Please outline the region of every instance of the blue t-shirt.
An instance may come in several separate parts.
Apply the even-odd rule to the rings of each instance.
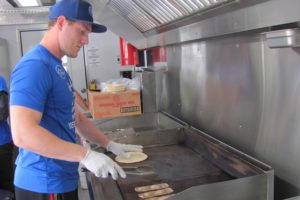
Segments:
[[[7,144],[12,142],[12,140],[10,128],[7,122],[8,121],[0,121],[0,145],[2,145]],[[5,79],[1,76],[0,77],[0,92],[3,91],[7,92],[7,88]]]
[[[16,105],[31,108],[43,114],[40,122],[40,126],[48,130],[61,139],[72,143],[76,143],[75,126],[75,122],[74,99],[72,83],[70,78],[63,67],[60,59],[51,54],[43,45],[38,45],[25,55],[16,66],[11,76],[10,93],[10,105]],[[16,163],[16,167],[14,184],[20,188],[35,192],[44,193],[62,193],[71,191],[76,189],[78,180],[78,163],[48,158],[19,147],[19,154]],[[26,129],[23,133],[26,134]]]

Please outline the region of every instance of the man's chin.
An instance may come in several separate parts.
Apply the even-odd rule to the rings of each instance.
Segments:
[[[78,53],[74,54],[68,54],[67,56],[71,58],[76,58],[78,54]]]

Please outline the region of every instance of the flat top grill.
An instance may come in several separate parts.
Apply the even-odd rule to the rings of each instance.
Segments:
[[[156,175],[152,176],[128,175],[126,179],[118,179],[117,182],[124,199],[131,200],[139,199],[136,192],[134,191],[134,187],[154,184],[163,182],[168,183],[175,193],[177,193],[196,185],[204,184],[232,179],[230,176],[203,158],[196,152],[182,144],[172,145],[151,148],[147,148],[143,151],[149,156],[148,159],[140,163],[123,165],[121,166],[140,166],[144,165],[153,167]]]
[[[126,179],[119,178],[116,182],[110,178],[98,178],[89,172],[87,177],[90,189],[91,199],[113,200],[133,200],[138,199],[138,193],[134,191],[134,187],[163,183],[168,183],[177,195],[170,198],[189,199],[194,199],[200,195],[205,199],[214,200],[222,198],[228,193],[227,189],[222,190],[222,188],[229,188],[244,191],[239,193],[234,193],[235,199],[239,200],[242,199],[248,200],[257,199],[266,199],[266,195],[269,195],[269,189],[261,189],[267,187],[272,179],[273,173],[272,169],[268,166],[260,162],[201,132],[185,127],[183,128],[169,129],[154,131],[146,131],[142,133],[127,133],[126,131],[112,132],[110,136],[117,142],[123,143],[140,144],[144,146],[144,152],[149,155],[148,159],[142,162],[133,164],[121,164],[122,167],[128,167],[149,166],[154,169],[155,175],[151,174],[143,175],[133,174],[135,175],[128,174]],[[207,192],[204,188],[209,187],[213,188]],[[187,195],[192,195],[191,198],[182,198]],[[217,194],[214,188],[218,188]],[[219,187],[220,183],[224,186]]]

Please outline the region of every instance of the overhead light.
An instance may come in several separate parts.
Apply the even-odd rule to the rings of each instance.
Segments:
[[[26,7],[39,6],[39,4],[38,0],[17,0],[18,2],[21,6],[22,7]]]

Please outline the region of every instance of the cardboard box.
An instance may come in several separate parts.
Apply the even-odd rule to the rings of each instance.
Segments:
[[[106,118],[110,118],[122,116],[126,116],[137,115],[141,114],[141,108],[140,91],[130,90],[132,91],[126,91],[114,93],[110,92],[99,92],[89,91],[88,95],[89,103],[89,109],[93,117],[99,119]]]

